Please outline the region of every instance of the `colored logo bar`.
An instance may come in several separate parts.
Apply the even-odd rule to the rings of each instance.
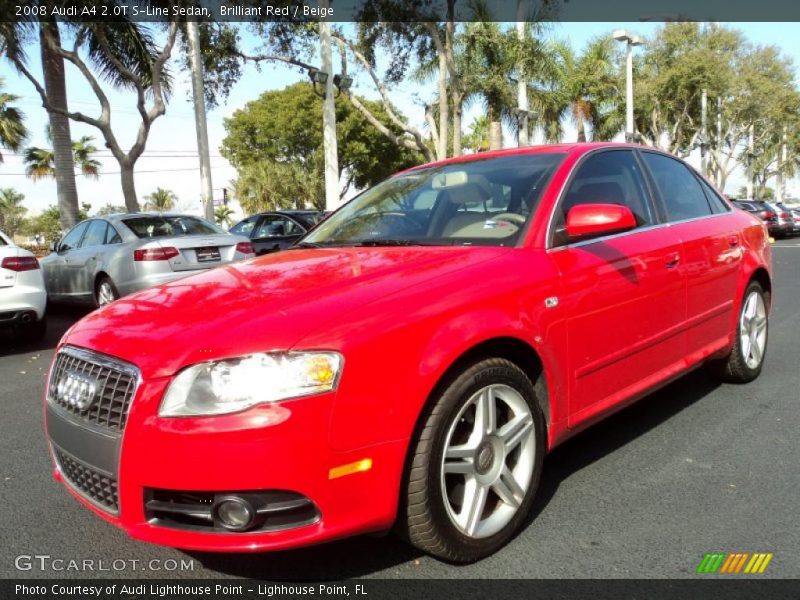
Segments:
[[[699,574],[760,574],[764,572],[774,555],[773,553],[753,553],[741,552],[739,553],[706,553],[696,571]]]

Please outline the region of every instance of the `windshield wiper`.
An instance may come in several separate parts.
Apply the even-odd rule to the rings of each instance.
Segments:
[[[314,248],[319,248],[323,247],[323,244],[312,242],[298,242],[287,248],[288,249],[293,249]]]
[[[417,240],[397,239],[376,239],[374,240],[362,240],[353,242],[355,246],[372,247],[397,246],[427,246],[434,245],[427,242]]]

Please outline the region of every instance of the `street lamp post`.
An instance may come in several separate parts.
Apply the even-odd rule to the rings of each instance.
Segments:
[[[338,153],[336,135],[336,122],[334,96],[334,85],[332,69],[331,24],[323,18],[319,23],[321,54],[321,69],[320,74],[324,73],[324,77],[318,82],[324,87],[323,106],[323,141],[325,190],[326,210],[332,211],[340,205],[339,188]],[[327,8],[330,0],[324,0],[320,3]]]
[[[618,41],[626,43],[626,123],[625,138],[627,142],[634,142],[634,122],[633,99],[633,59],[632,50],[634,46],[638,46],[643,44],[643,39],[639,36],[629,34],[624,30],[620,29],[613,32],[613,38]]]

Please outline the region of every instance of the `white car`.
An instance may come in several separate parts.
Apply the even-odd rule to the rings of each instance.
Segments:
[[[46,329],[45,315],[47,299],[42,273],[38,261],[32,253],[15,245],[12,240],[0,231],[0,327],[13,327],[23,339],[33,341],[40,339],[44,336]]]

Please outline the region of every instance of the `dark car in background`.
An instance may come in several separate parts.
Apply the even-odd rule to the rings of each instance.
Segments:
[[[256,255],[261,255],[285,249],[292,245],[326,217],[326,213],[322,211],[302,210],[279,211],[258,213],[242,220],[230,229],[231,234],[249,237]]]
[[[794,230],[794,218],[789,210],[773,202],[767,202],[765,201],[761,203],[775,213],[777,217],[777,228],[776,237],[783,237],[790,236]]]
[[[800,212],[796,209],[791,208],[782,202],[776,202],[775,206],[786,214],[786,219],[790,222],[792,226],[791,233],[800,233]]]
[[[778,231],[778,219],[775,211],[764,205],[762,202],[754,200],[731,200],[734,206],[754,215],[766,223],[770,234],[774,236]]]
[[[784,237],[792,233],[793,229],[793,221],[790,216],[784,216],[784,210],[765,201],[753,199],[742,199],[738,200],[732,200],[734,206],[751,213],[767,224],[769,234],[774,237]]]

